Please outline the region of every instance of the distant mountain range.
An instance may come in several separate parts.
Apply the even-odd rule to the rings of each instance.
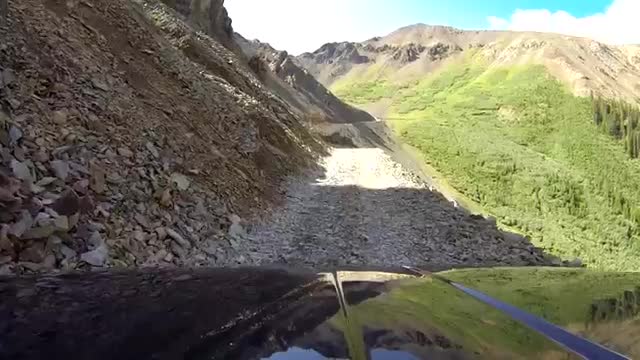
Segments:
[[[302,113],[314,118],[313,121],[325,121],[335,123],[374,121],[373,117],[366,112],[345,103],[334,95],[296,62],[294,58],[285,51],[276,50],[267,43],[263,43],[258,40],[248,40],[236,33],[234,37],[235,43],[239,45],[246,56],[250,58],[250,64],[254,67],[259,66],[263,69],[253,69],[260,72],[259,76],[265,85]]]
[[[346,78],[357,79],[383,70],[393,80],[401,81],[420,78],[427,74],[436,71],[452,59],[468,56],[470,52],[479,53],[485,58],[488,67],[509,65],[540,64],[545,66],[551,75],[564,83],[577,95],[589,95],[592,91],[607,96],[637,100],[640,89],[640,46],[635,45],[621,46],[608,45],[589,39],[547,33],[496,31],[467,31],[449,27],[419,24],[401,28],[383,37],[378,37],[359,43],[344,42],[326,44],[314,52],[302,54],[295,59],[322,83],[330,87],[338,80]]]

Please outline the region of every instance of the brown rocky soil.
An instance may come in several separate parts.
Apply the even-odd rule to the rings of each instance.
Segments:
[[[279,197],[277,185],[282,179],[314,163],[315,154],[323,149],[306,131],[289,106],[269,93],[242,64],[243,59],[220,43],[198,34],[157,1],[95,0],[29,0],[8,2],[7,23],[0,27],[0,274],[114,266],[118,267],[215,264],[217,251],[232,226],[241,226],[245,218],[264,209]],[[208,8],[218,18],[227,14],[218,9]],[[208,5],[222,7],[221,0]]]

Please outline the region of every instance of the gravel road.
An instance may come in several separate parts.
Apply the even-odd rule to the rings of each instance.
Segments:
[[[407,172],[380,148],[335,148],[323,161],[324,172],[313,175],[306,179],[292,179],[287,185],[287,200],[283,207],[275,210],[269,218],[231,240],[235,254],[227,259],[246,264],[282,264],[312,268],[351,265],[384,266],[414,265],[436,267],[494,265],[539,265],[547,263],[541,251],[535,248],[523,237],[513,234],[505,234],[498,230],[493,222],[455,207],[441,195],[426,188],[419,178]]]

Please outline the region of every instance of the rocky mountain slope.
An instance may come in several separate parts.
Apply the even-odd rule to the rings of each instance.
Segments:
[[[258,70],[266,86],[285,99],[302,113],[307,115],[314,122],[322,121],[334,123],[348,123],[370,121],[375,120],[371,115],[340,100],[315,79],[309,72],[299,66],[294,58],[285,51],[279,51],[273,48],[269,44],[254,40],[250,41],[236,33],[237,42],[247,56],[255,61],[267,66],[263,71]]]
[[[186,0],[161,0],[165,5],[174,10],[195,29],[201,31],[210,36],[237,55],[241,55],[240,49],[233,38],[234,31],[232,25],[232,20],[229,16],[224,4],[224,0],[204,0],[200,1]]]
[[[247,68],[231,36],[232,28],[221,1],[176,1],[171,5],[194,10],[189,17],[212,37],[200,34],[159,1],[93,0],[9,1],[6,23],[0,25],[0,273],[114,266],[212,265],[219,261],[219,250],[228,234],[242,228],[244,218],[262,210],[280,197],[278,185],[283,178],[311,165],[324,148],[311,137],[292,108],[268,91]]]
[[[393,73],[392,78],[401,81],[416,79],[436,71],[449,60],[466,56],[472,52],[482,54],[490,67],[535,64],[544,65],[552,75],[570,87],[577,96],[588,96],[592,91],[607,96],[637,100],[640,89],[640,54],[638,46],[617,46],[604,44],[590,39],[544,33],[497,31],[466,31],[449,27],[419,24],[405,27],[383,37],[377,37],[361,43],[330,43],[311,53],[303,53],[295,59],[322,83],[330,88],[339,79],[361,77],[384,72]]]
[[[279,51],[258,40],[247,40],[240,34],[233,32],[230,18],[222,6],[222,1],[197,2],[192,5],[190,0],[162,0],[166,5],[173,9],[192,26],[216,38],[242,60],[240,65],[249,68],[266,88],[289,105],[296,115],[300,116],[306,126],[312,128],[314,133],[330,143],[336,143],[336,135],[346,127],[351,133],[356,132],[356,138],[360,138],[358,131],[348,124],[373,121],[374,117],[367,113],[340,100],[305,70],[298,65],[294,58],[285,51]],[[338,142],[343,141],[341,136]]]
[[[168,7],[173,9],[194,28],[204,32],[215,39],[237,55],[241,61],[241,65],[246,66],[252,70],[266,87],[286,102],[307,122],[320,122],[343,123],[373,121],[373,117],[366,112],[345,103],[329,91],[304,69],[297,64],[294,57],[288,55],[287,51],[278,51],[269,45],[258,40],[247,40],[240,34],[234,32],[231,19],[223,6],[223,0],[194,1],[190,0],[162,0]]]

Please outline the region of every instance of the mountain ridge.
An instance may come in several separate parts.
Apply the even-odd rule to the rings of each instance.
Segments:
[[[610,45],[586,38],[551,33],[486,30],[463,30],[451,27],[415,24],[401,28],[381,37],[375,37],[362,42],[339,42],[326,44],[315,51],[304,53],[296,57],[297,61],[326,86],[331,87],[335,81],[346,76],[358,76],[368,67],[375,65],[395,71],[400,79],[414,79],[436,70],[447,60],[473,50],[481,53],[492,66],[531,64],[544,65],[553,76],[568,86],[576,96],[588,96],[593,93],[609,97],[618,97],[633,101],[639,100],[636,94],[640,87],[640,45]]]
[[[274,48],[268,43],[257,40],[248,40],[236,32],[234,36],[236,42],[240,47],[245,55],[264,68],[257,71],[264,84],[277,94],[281,96],[305,116],[313,121],[321,121],[333,123],[341,123],[371,121],[375,120],[371,115],[340,100],[297,63],[295,58],[285,51],[281,51]]]

